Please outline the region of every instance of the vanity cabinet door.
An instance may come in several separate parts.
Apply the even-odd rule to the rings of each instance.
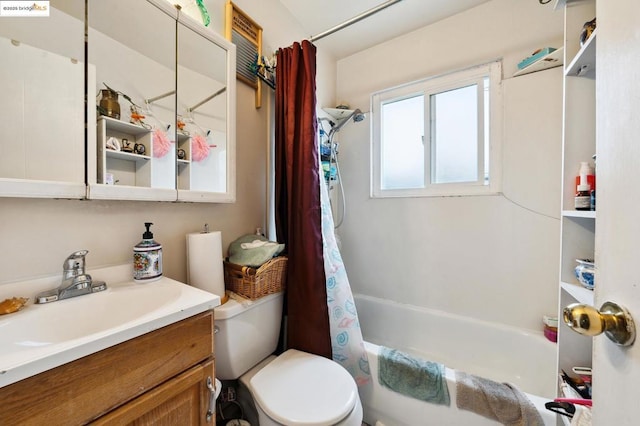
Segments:
[[[189,17],[181,14],[178,21],[177,38],[177,146],[178,150],[177,171],[178,200],[194,202],[235,202],[235,46]]]
[[[84,125],[84,20],[85,0],[51,0],[45,7],[36,18],[25,11],[22,16],[3,16],[0,28],[0,55],[2,62],[0,69],[0,191],[0,196],[14,197],[65,198],[85,198]]]
[[[207,386],[207,378],[214,380],[214,361],[210,360],[187,371],[166,383],[150,391],[118,409],[91,423],[93,425],[111,425],[115,426],[128,425],[180,426],[215,425],[215,407],[209,407],[210,399],[210,391]],[[207,422],[207,412],[210,408],[212,414]]]

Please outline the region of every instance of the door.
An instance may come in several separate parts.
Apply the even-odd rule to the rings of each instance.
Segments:
[[[210,390],[207,385],[207,378],[214,379],[214,361],[211,359],[204,363],[196,366],[106,415],[91,423],[93,425],[120,425],[143,426],[149,425],[160,426],[215,426],[215,407],[211,406]]]
[[[640,321],[640,275],[636,269],[640,258],[640,142],[640,79],[637,74],[640,67],[640,3],[636,0],[607,1],[601,0],[597,2],[597,69],[596,77],[597,139],[597,208],[595,249],[596,253],[597,277],[595,292],[595,304],[598,308],[607,300],[616,302],[627,308],[636,321]],[[593,424],[597,426],[640,424],[639,384],[640,380],[640,338],[633,346],[626,348],[619,347],[602,335],[594,338],[594,384],[593,397],[594,403]]]

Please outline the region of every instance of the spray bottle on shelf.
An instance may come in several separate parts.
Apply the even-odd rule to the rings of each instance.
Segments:
[[[575,179],[575,187],[577,192],[578,187],[581,183],[581,177],[586,175],[586,181],[584,183],[589,185],[591,190],[595,190],[596,186],[596,182],[595,169],[589,162],[586,161],[581,163],[578,174]]]
[[[135,282],[144,283],[159,280],[162,276],[162,246],[154,240],[153,234],[150,230],[151,223],[145,223],[146,231],[142,236],[143,240],[134,247],[133,262],[133,277]]]

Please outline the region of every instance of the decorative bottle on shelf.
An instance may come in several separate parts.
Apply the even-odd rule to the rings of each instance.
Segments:
[[[586,175],[582,175],[580,178],[580,183],[577,188],[575,198],[575,210],[581,210],[579,211],[587,210],[591,210],[591,197],[590,192],[591,188],[587,181]]]
[[[142,236],[143,240],[134,247],[133,262],[133,277],[135,282],[143,283],[157,280],[162,277],[162,246],[153,239],[153,234],[150,230],[151,223],[145,223],[146,231]]]
[[[118,100],[118,93],[112,90],[108,89],[101,89],[101,98],[99,102],[99,110],[100,114],[116,119],[120,119],[120,106]]]
[[[592,206],[592,197],[591,193],[593,192],[595,197],[595,183],[596,183],[594,166],[593,168],[589,162],[585,161],[581,163],[578,176],[576,176],[575,201],[574,209],[582,211],[595,210],[595,202]]]

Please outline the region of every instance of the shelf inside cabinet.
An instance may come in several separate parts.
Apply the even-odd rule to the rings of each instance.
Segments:
[[[98,118],[97,127],[98,157],[98,176],[97,183],[104,184],[106,173],[112,173],[121,186],[146,187],[154,186],[152,180],[151,152],[152,148],[152,132],[144,127],[104,116]],[[126,140],[129,144],[131,150],[135,144],[142,144],[149,155],[141,155],[136,153],[110,149],[107,144],[110,137],[115,138],[121,145]]]
[[[147,134],[152,131],[141,126],[105,116],[100,116],[98,120],[104,120],[109,130],[112,131],[128,134],[136,136]]]
[[[596,217],[596,211],[592,211],[586,210],[587,211],[573,210],[563,210],[562,212],[562,216],[566,217],[585,218],[590,218],[595,219]]]
[[[589,305],[593,305],[594,301],[594,294],[593,290],[590,290],[578,285],[570,283],[562,282],[561,285],[562,290],[566,292],[573,297],[576,301],[580,303]]]
[[[175,201],[177,197],[175,185],[175,152],[172,151],[161,157],[154,157],[153,152],[153,131],[142,126],[115,119],[108,117],[102,116],[97,119],[96,137],[97,141],[97,174],[95,182],[90,182],[88,193],[90,198],[99,199],[124,199],[170,201]],[[144,147],[144,154],[112,149],[108,148],[107,142],[110,138],[114,138],[122,145],[126,139],[132,149],[137,145]],[[115,185],[107,184],[107,174],[112,174]]]
[[[595,79],[596,67],[596,50],[597,28],[586,41],[574,58],[568,65],[565,70],[565,76],[574,76]]]
[[[148,156],[131,153],[120,151],[116,151],[107,149],[105,152],[107,157],[119,159],[123,160],[134,161],[138,162],[151,160],[149,159],[152,158]]]

